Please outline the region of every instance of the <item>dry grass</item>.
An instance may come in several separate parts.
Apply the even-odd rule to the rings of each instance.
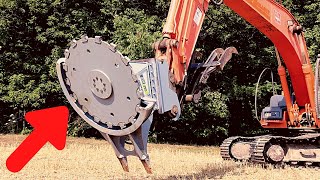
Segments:
[[[149,153],[151,160],[153,171],[152,175],[147,174],[144,170],[139,160],[134,157],[129,157],[129,161],[130,173],[124,173],[110,145],[106,141],[100,140],[77,138],[68,138],[66,148],[62,151],[58,151],[48,144],[29,162],[23,170],[18,173],[12,173],[7,170],[5,164],[6,159],[23,140],[25,136],[10,135],[0,136],[0,179],[241,179],[245,180],[258,179],[286,179],[320,179],[320,170],[307,168],[294,168],[286,167],[282,169],[270,167],[264,168],[256,165],[223,161],[219,156],[219,149],[216,147],[204,147],[184,146],[160,144],[149,144]]]

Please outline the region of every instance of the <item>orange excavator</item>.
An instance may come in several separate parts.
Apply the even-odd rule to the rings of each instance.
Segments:
[[[201,93],[211,73],[222,69],[237,51],[235,47],[221,48],[214,49],[207,60],[202,63],[191,63],[194,48],[211,0],[172,0],[166,23],[163,29],[163,38],[153,44],[155,58],[136,60],[131,60],[120,53],[114,44],[105,42],[98,36],[91,38],[83,36],[78,40],[73,40],[69,48],[65,52],[65,57],[58,60],[56,67],[60,84],[67,99],[76,112],[88,123],[101,132],[103,136],[112,146],[124,170],[129,172],[127,156],[137,156],[141,161],[147,172],[151,174],[151,168],[147,148],[148,133],[153,119],[153,113],[170,115],[174,120],[178,120],[181,113],[181,104],[188,102],[199,102]],[[270,106],[263,109],[260,122],[263,128],[280,128],[298,130],[300,134],[293,137],[272,136],[246,137],[231,137],[225,140],[221,146],[221,154],[224,159],[247,160],[265,163],[280,163],[284,162],[301,163],[320,163],[320,157],[320,120],[320,109],[317,105],[319,101],[319,61],[316,67],[316,76],[313,74],[303,33],[303,29],[288,10],[274,0],[221,0],[220,2],[212,1],[219,5],[223,3],[240,15],[264,34],[276,45],[278,54],[278,70],[284,95],[273,95],[270,100]],[[282,64],[280,54],[290,76],[294,92],[289,92],[286,69]],[[236,151],[240,147],[242,151]]]

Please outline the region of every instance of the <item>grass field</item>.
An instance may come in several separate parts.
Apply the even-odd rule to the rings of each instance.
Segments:
[[[78,138],[68,138],[66,147],[63,151],[58,151],[48,143],[19,173],[12,173],[7,170],[5,164],[6,159],[23,140],[27,136],[13,135],[0,135],[0,179],[99,179],[229,179],[240,179],[244,180],[259,179],[286,179],[320,179],[320,170],[312,168],[297,168],[287,167],[283,168],[265,167],[244,163],[238,163],[227,161],[223,161],[219,156],[219,147],[203,147],[160,144],[149,144],[148,149],[152,164],[153,174],[150,175],[145,172],[140,162],[136,157],[128,157],[130,173],[124,173],[110,145],[105,141],[101,140]]]

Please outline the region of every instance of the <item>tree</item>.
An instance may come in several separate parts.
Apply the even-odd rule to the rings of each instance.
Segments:
[[[67,104],[56,77],[55,64],[58,59],[63,56],[63,51],[71,40],[79,38],[84,34],[91,36],[101,35],[104,40],[117,44],[120,51],[132,59],[148,58],[153,57],[151,44],[161,37],[161,30],[169,8],[169,1],[163,0],[87,0],[81,1],[69,0],[0,0],[0,115],[4,118],[0,120],[0,133],[5,131],[4,125],[11,114],[24,110],[29,111],[58,105]],[[277,66],[272,42],[224,5],[219,6],[211,4],[197,44],[197,50],[201,51],[205,56],[197,61],[204,61],[214,48],[233,46],[237,48],[239,53],[225,68],[223,72],[217,73],[209,79],[208,84],[201,103],[196,105],[188,104],[184,106],[184,112],[181,120],[176,122],[163,118],[156,119],[155,132],[159,141],[165,141],[185,143],[216,144],[222,141],[226,137],[232,135],[251,135],[261,132],[260,124],[254,120],[254,92],[257,78],[262,70],[266,67],[272,68],[275,74]],[[310,0],[302,1],[284,0],[283,3],[285,7],[290,9],[298,20],[305,27],[305,35],[309,49],[310,56],[313,62],[319,52],[320,36],[320,0]],[[269,104],[269,99],[272,94],[272,88],[269,76],[264,76],[260,88],[258,105],[258,111]],[[77,135],[87,134],[90,128],[74,117],[70,123],[70,134]],[[277,84],[276,89],[279,94],[281,90]],[[279,82],[277,75],[274,81]],[[189,139],[185,140],[186,135]]]
[[[3,116],[13,113],[19,109],[29,111],[35,109],[39,109],[63,104],[67,104],[64,99],[61,89],[56,76],[55,68],[55,64],[58,59],[63,56],[63,50],[71,40],[77,38],[86,33],[90,36],[95,35],[102,35],[106,40],[110,40],[113,29],[113,23],[114,15],[120,11],[119,7],[122,3],[115,0],[104,0],[96,1],[88,0],[82,1],[46,0],[0,0],[0,44],[1,48],[0,52],[0,68],[1,72],[0,77],[0,98],[1,112]],[[5,119],[0,120],[5,122]]]

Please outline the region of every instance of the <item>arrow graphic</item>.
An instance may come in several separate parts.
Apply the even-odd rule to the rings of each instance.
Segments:
[[[66,106],[62,106],[58,107],[52,108],[30,112],[25,115],[25,119],[34,127],[34,130],[7,159],[6,164],[9,171],[13,172],[17,172],[21,170],[32,158],[47,142],[50,142],[56,149],[60,150],[64,149],[66,142],[67,124],[68,122],[69,112]]]

